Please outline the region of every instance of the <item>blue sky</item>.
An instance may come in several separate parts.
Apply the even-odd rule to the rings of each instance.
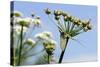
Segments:
[[[58,4],[44,3],[28,2],[15,1],[14,4],[14,10],[15,10],[19,11],[23,13],[24,17],[30,17],[30,15],[32,12],[36,14],[36,15],[41,17],[42,22],[42,26],[43,26],[42,30],[39,29],[39,30],[35,32],[50,31],[53,33],[53,39],[57,41],[57,43],[56,47],[55,54],[56,59],[58,59],[60,55],[60,51],[61,51],[59,44],[60,46],[59,41],[59,32],[57,28],[54,24],[54,23],[49,20],[47,16],[44,12],[43,9],[48,8],[52,10],[59,9],[67,12],[74,16],[75,16],[81,19],[86,20],[90,18],[91,18],[91,24],[93,25],[93,29],[92,30],[85,33],[83,33],[79,35],[76,37],[75,38],[79,40],[85,47],[82,46],[78,43],[72,40],[69,41],[68,46],[67,48],[63,59],[64,59],[63,62],[72,62],[87,61],[92,61],[97,59],[97,7],[95,6],[78,5],[64,4]]]

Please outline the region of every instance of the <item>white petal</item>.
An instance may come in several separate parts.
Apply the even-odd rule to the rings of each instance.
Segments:
[[[40,19],[39,19],[35,18],[37,19],[32,19],[32,24],[36,26],[40,25],[41,22]]]
[[[16,22],[18,22],[16,23],[20,25],[23,24],[25,26],[29,26],[31,22],[31,18],[18,18]],[[23,21],[24,21],[24,22],[23,23]]]

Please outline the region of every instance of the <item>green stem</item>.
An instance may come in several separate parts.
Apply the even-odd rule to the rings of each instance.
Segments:
[[[67,24],[67,28],[66,32],[69,32],[70,27],[69,29],[70,26],[69,25],[70,22],[68,20]]]
[[[69,37],[67,37],[66,40],[66,44],[64,49],[61,53],[59,60],[58,64],[59,63],[62,63],[63,58],[66,48],[68,43]]]
[[[21,63],[21,57],[22,49],[22,45],[23,41],[22,43],[23,39],[23,25],[21,28],[20,39],[21,41],[20,42],[19,53],[18,65],[22,64]]]
[[[64,28],[60,21],[61,20],[57,20],[58,24],[61,28],[63,31],[64,29]]]
[[[67,27],[66,26],[66,22],[64,20],[65,30]]]
[[[48,53],[48,64],[50,64],[50,55]]]

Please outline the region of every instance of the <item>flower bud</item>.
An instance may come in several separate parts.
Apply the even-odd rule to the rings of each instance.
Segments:
[[[55,20],[59,20],[60,18],[60,16],[55,16]]]
[[[90,30],[92,29],[92,26],[90,24],[86,27]]]
[[[31,13],[31,16],[34,17],[36,15],[33,13]]]
[[[15,16],[16,17],[21,17],[22,15],[22,13],[18,11],[15,11],[11,13],[11,17]]]
[[[49,15],[50,13],[51,15],[51,11],[47,8],[46,10],[45,8],[45,13]]]
[[[86,27],[87,23],[83,22],[82,21],[82,26],[85,27]]]
[[[62,11],[58,10],[54,10],[54,15],[56,16],[60,16],[62,13]]]
[[[84,27],[83,29],[86,33],[89,29],[87,27]]]
[[[77,26],[81,25],[82,25],[82,24],[80,19],[75,19],[74,22],[74,24],[79,25]]]
[[[66,16],[68,15],[64,16],[64,21],[68,21],[68,16]]]
[[[67,16],[67,13],[63,12],[62,11],[62,16]]]

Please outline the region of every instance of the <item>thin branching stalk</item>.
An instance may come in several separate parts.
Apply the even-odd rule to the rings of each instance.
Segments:
[[[63,31],[64,29],[64,28],[60,21],[61,20],[57,20],[58,24],[61,28]]]
[[[23,38],[23,25],[21,28],[20,38],[20,42],[19,53],[18,65],[22,64],[21,63],[21,56],[22,50]]]
[[[31,57],[36,55],[44,51],[44,49],[40,51],[29,55],[24,57],[25,58]],[[24,56],[24,55],[23,54],[23,56]]]
[[[67,27],[68,31],[67,29],[68,33],[70,29],[70,21],[68,21],[67,23]]]
[[[66,48],[68,43],[69,37],[67,37],[66,40],[65,48],[64,49],[61,53],[59,60],[58,64],[59,63],[62,63],[63,58]]]
[[[66,23],[64,20],[65,30],[67,28]]]
[[[52,23],[53,21],[54,23],[58,28],[61,32],[62,30],[62,28],[49,16],[51,15],[48,15],[48,17]]]
[[[29,52],[35,47],[38,42],[37,40],[35,44],[35,45],[31,47],[22,54],[25,55]]]
[[[75,24],[72,23],[72,25],[70,31],[70,32],[74,29],[75,25]]]

